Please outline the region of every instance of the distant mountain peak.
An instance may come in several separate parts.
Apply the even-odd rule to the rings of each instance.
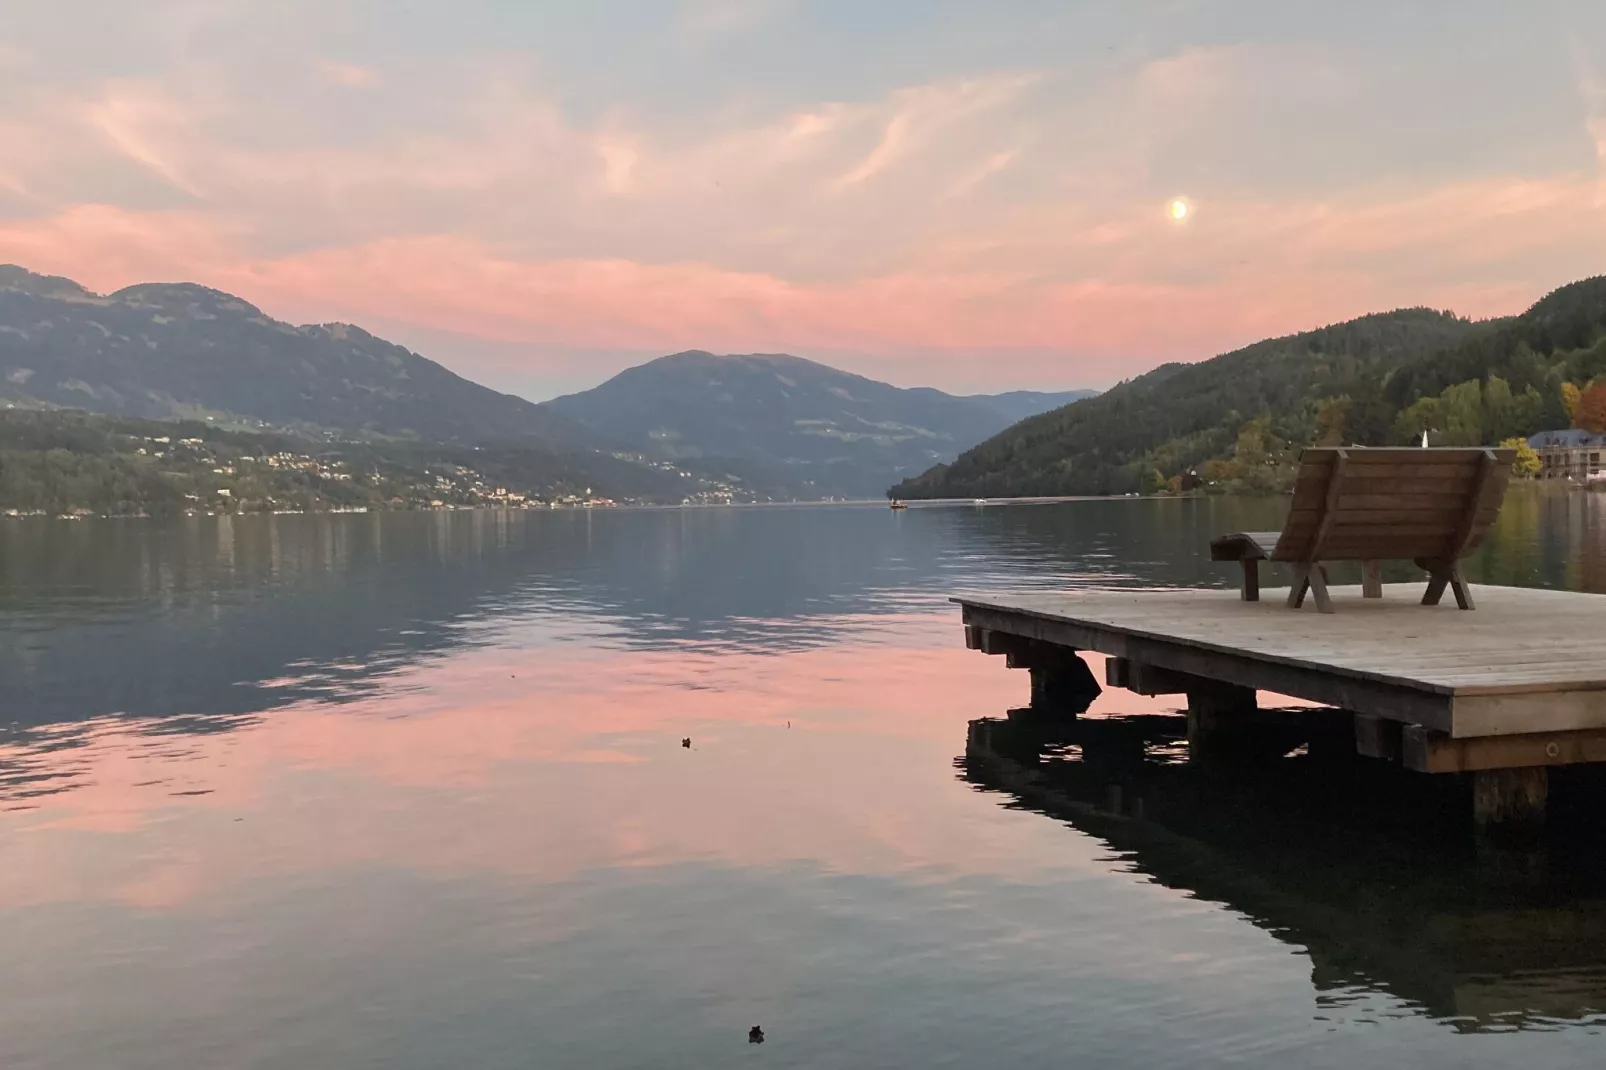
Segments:
[[[755,365],[813,367],[833,374],[844,375],[850,374],[806,358],[784,353],[738,353],[717,354],[709,351],[694,349],[671,354],[649,361],[637,367],[704,365]]]
[[[0,264],[0,289],[8,290],[40,296],[70,299],[91,299],[97,296],[71,279],[36,273],[14,264]]]
[[[274,319],[234,294],[192,283],[142,283],[99,297],[71,281],[0,266],[0,382],[0,403],[24,407],[67,407],[114,415],[162,419],[202,415],[220,422],[442,441],[539,440],[556,446],[589,449],[608,444],[534,403],[482,387],[433,362],[347,323],[300,328]]]
[[[1060,405],[1064,396],[1021,393],[1005,398],[959,398],[931,388],[904,389],[787,353],[716,354],[689,349],[627,369],[596,388],[547,402],[549,408],[609,438],[661,459],[733,459],[780,481],[801,481],[819,494],[878,495],[896,477],[920,471],[1003,429],[1020,417]]]
[[[264,315],[259,308],[232,294],[194,283],[143,283],[129,286],[109,294],[108,299],[130,305],[161,308],[198,307],[219,311],[238,312],[257,317]]]

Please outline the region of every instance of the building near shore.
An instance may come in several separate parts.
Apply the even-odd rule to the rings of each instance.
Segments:
[[[1606,481],[1606,436],[1579,429],[1540,432],[1528,438],[1528,445],[1539,454],[1541,467],[1536,479],[1562,479],[1583,483]]]

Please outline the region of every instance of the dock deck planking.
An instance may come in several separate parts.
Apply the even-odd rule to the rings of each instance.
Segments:
[[[1053,594],[972,595],[957,598],[967,625],[1133,660],[1218,681],[1257,688],[1426,727],[1458,739],[1606,729],[1606,597],[1573,592],[1503,587],[1476,587],[1476,611],[1419,605],[1424,584],[1389,584],[1382,599],[1361,597],[1361,587],[1332,587],[1337,613],[1289,609],[1279,601],[1245,602],[1232,590],[1080,590]]]

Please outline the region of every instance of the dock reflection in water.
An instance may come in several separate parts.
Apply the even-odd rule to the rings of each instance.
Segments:
[[[1600,806],[1600,777],[1569,770],[1553,844],[1521,847],[1476,843],[1466,828],[1466,785],[1453,778],[1415,775],[1369,759],[1295,751],[1290,757],[1262,759],[1251,777],[1234,765],[1189,763],[1184,716],[1099,716],[1054,720],[1021,710],[971,723],[960,775],[977,789],[1005,795],[1005,806],[1040,812],[1105,841],[1132,872],[1231,909],[1309,955],[1319,1011],[1353,1001],[1359,993],[1380,990],[1463,1032],[1493,1032],[1606,1023],[1606,887],[1597,825],[1584,812]]]

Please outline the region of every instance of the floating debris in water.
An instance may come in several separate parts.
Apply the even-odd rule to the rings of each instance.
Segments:
[[[683,748],[690,749],[692,744],[690,737],[686,737],[682,739],[681,744]]]
[[[756,1025],[750,1029],[748,1036],[749,1043],[758,1044],[762,1044],[765,1040],[765,1036],[760,1026]]]

